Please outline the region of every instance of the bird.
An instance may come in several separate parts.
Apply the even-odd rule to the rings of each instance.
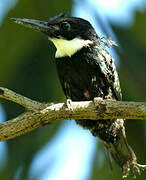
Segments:
[[[41,32],[46,35],[51,42],[55,45],[56,49],[55,58],[57,70],[61,85],[64,93],[67,99],[73,101],[84,101],[95,100],[99,98],[105,100],[121,101],[122,97],[119,79],[117,71],[115,65],[113,57],[109,53],[107,49],[107,44],[99,36],[90,22],[82,18],[69,16],[64,13],[62,13],[53,17],[46,21],[35,20],[31,19],[21,18],[13,18],[11,19],[17,23],[35,30]],[[93,136],[98,137],[101,139],[115,161],[120,167],[122,171],[122,176],[127,177],[130,171],[139,173],[139,168],[137,162],[136,156],[134,152],[130,146],[127,141],[125,130],[124,121],[123,119],[94,120],[86,119],[75,119],[76,123],[83,127],[91,132]]]

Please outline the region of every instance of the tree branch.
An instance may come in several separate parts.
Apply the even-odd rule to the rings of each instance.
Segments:
[[[120,119],[118,118],[127,119],[146,119],[146,103],[138,102],[130,102],[116,101],[96,99],[93,103],[93,101],[71,102],[71,109],[68,109],[66,103],[55,103],[57,104],[42,103],[32,100],[14,92],[5,88],[0,87],[0,98],[6,99],[14,102],[21,105],[26,108],[26,112],[13,119],[0,124],[0,141],[11,139],[31,131],[41,126],[54,122],[58,120],[71,119],[89,119],[93,120],[104,119]]]
[[[30,99],[14,92],[5,88],[0,87],[0,98],[6,99],[14,102],[26,108],[26,110],[24,113],[13,119],[0,124],[0,141],[11,139],[31,131],[41,126],[54,122],[58,120],[71,119],[89,119],[93,120],[108,119],[146,119],[146,103],[138,102],[127,102],[119,101],[103,100],[100,98],[95,98],[94,101],[71,102],[69,109],[66,103],[41,103]],[[146,165],[142,165],[137,163],[135,154],[130,148],[130,147],[127,143],[122,141],[126,146],[126,156],[123,158],[123,152],[121,157],[116,155],[120,160],[120,161],[125,163],[121,165],[117,162],[122,169],[123,177],[127,177],[129,170],[131,169],[135,177],[136,171],[139,175],[141,169],[146,169]],[[117,151],[121,152],[122,148],[122,144],[116,144]],[[115,150],[114,144],[109,144],[110,150]],[[124,158],[126,157],[126,161]],[[128,153],[127,151],[128,148]],[[115,151],[113,154],[114,155]]]

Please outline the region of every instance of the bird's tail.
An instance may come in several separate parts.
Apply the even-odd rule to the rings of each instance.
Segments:
[[[122,172],[123,178],[127,177],[127,176],[129,173],[129,171],[133,171],[132,172],[134,176],[137,172],[139,175],[140,171],[139,166],[136,159],[136,156],[132,149],[129,145],[126,138],[124,126],[119,132],[117,141],[116,141],[113,143],[109,143],[104,142],[105,145],[111,154],[113,158],[116,162],[122,169]]]
[[[105,145],[104,144],[105,155],[109,165],[110,170],[114,169],[112,167],[112,159],[111,154]]]

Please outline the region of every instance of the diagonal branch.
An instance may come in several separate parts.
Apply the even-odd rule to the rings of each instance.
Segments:
[[[31,131],[35,129],[44,125],[49,124],[58,120],[71,119],[89,119],[93,120],[102,119],[120,119],[118,118],[127,119],[146,119],[146,103],[138,102],[129,102],[117,101],[105,100],[97,99],[93,104],[93,101],[71,102],[71,109],[67,109],[66,103],[56,103],[52,104],[46,103],[42,103],[32,100],[14,92],[5,88],[0,87],[0,98],[6,99],[12,101],[21,105],[26,108],[26,112],[13,119],[0,124],[0,141],[2,141],[16,137]]]
[[[6,99],[10,101],[12,101],[23,106],[24,107],[28,109],[37,109],[40,105],[41,107],[41,103],[38,102],[30,99],[14,92],[15,91],[12,91],[6,88],[0,87],[0,98]]]

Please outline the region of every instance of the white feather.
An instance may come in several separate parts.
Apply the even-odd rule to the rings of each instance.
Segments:
[[[54,44],[57,50],[55,56],[57,58],[59,58],[67,56],[71,57],[73,55],[78,51],[84,47],[90,46],[88,45],[93,43],[93,42],[89,40],[84,40],[79,38],[75,38],[71,40],[67,40],[59,38],[49,38],[49,40],[51,40]]]

